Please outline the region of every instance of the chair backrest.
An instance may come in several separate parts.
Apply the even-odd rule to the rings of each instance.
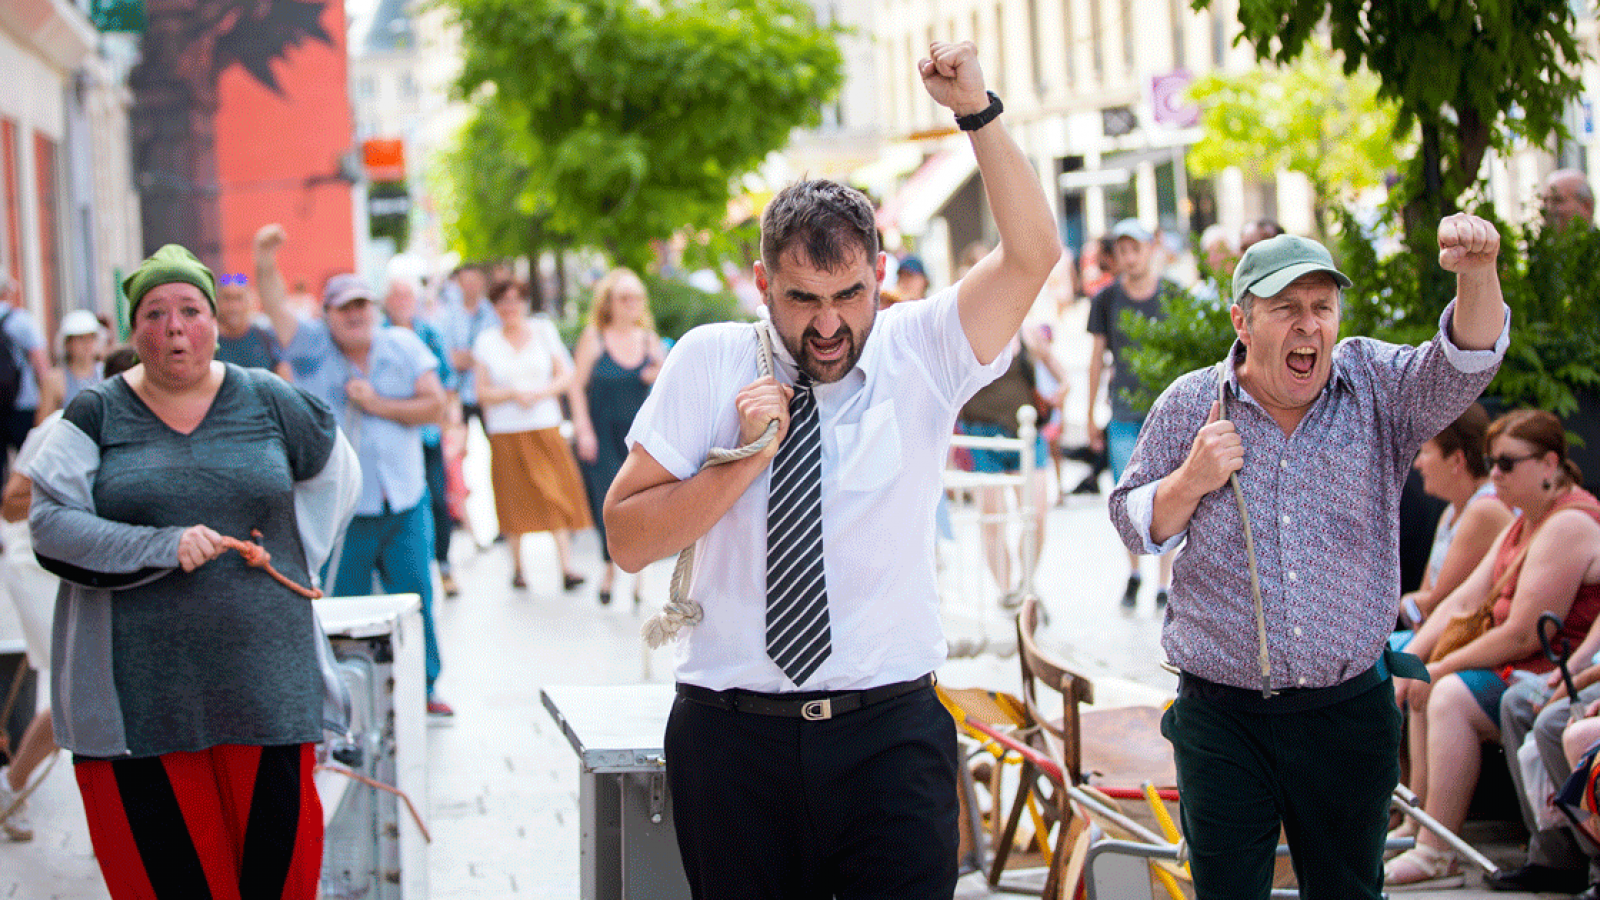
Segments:
[[[1032,724],[1061,743],[1061,762],[1074,784],[1083,782],[1081,729],[1079,705],[1094,703],[1092,681],[1040,649],[1035,636],[1039,624],[1040,608],[1037,597],[1030,594],[1025,598],[1017,616],[1018,645],[1022,679],[1022,699]],[[1061,710],[1060,718],[1044,708],[1040,688],[1047,688],[1060,696]]]

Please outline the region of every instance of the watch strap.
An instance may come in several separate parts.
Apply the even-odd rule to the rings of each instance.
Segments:
[[[1004,109],[1003,105],[999,97],[992,91],[987,91],[990,101],[989,105],[980,111],[964,116],[958,116],[954,119],[961,131],[974,131],[983,127],[998,117]]]

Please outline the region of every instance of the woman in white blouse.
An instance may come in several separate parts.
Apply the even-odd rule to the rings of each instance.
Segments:
[[[513,562],[512,587],[525,589],[521,551],[523,534],[549,531],[555,541],[565,590],[572,590],[586,580],[572,568],[571,531],[591,525],[582,483],[572,451],[560,430],[562,413],[558,398],[571,387],[574,372],[554,325],[542,317],[531,317],[523,289],[514,282],[501,282],[492,287],[489,294],[502,327],[482,332],[473,346],[475,378],[491,449],[491,478],[500,529],[507,539]]]

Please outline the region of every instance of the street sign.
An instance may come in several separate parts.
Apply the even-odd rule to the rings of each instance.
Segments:
[[[1156,124],[1170,127],[1183,128],[1192,127],[1198,123],[1200,116],[1199,107],[1186,101],[1185,93],[1194,78],[1187,70],[1179,69],[1151,77],[1152,116]]]

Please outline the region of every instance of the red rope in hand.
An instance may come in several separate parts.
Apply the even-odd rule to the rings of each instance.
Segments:
[[[220,540],[225,548],[237,551],[249,566],[263,569],[281,584],[298,594],[308,599],[318,599],[324,596],[320,590],[305,587],[291,580],[272,567],[270,554],[260,543],[251,543],[223,535]],[[263,536],[259,529],[253,529],[250,534],[257,542]]]

